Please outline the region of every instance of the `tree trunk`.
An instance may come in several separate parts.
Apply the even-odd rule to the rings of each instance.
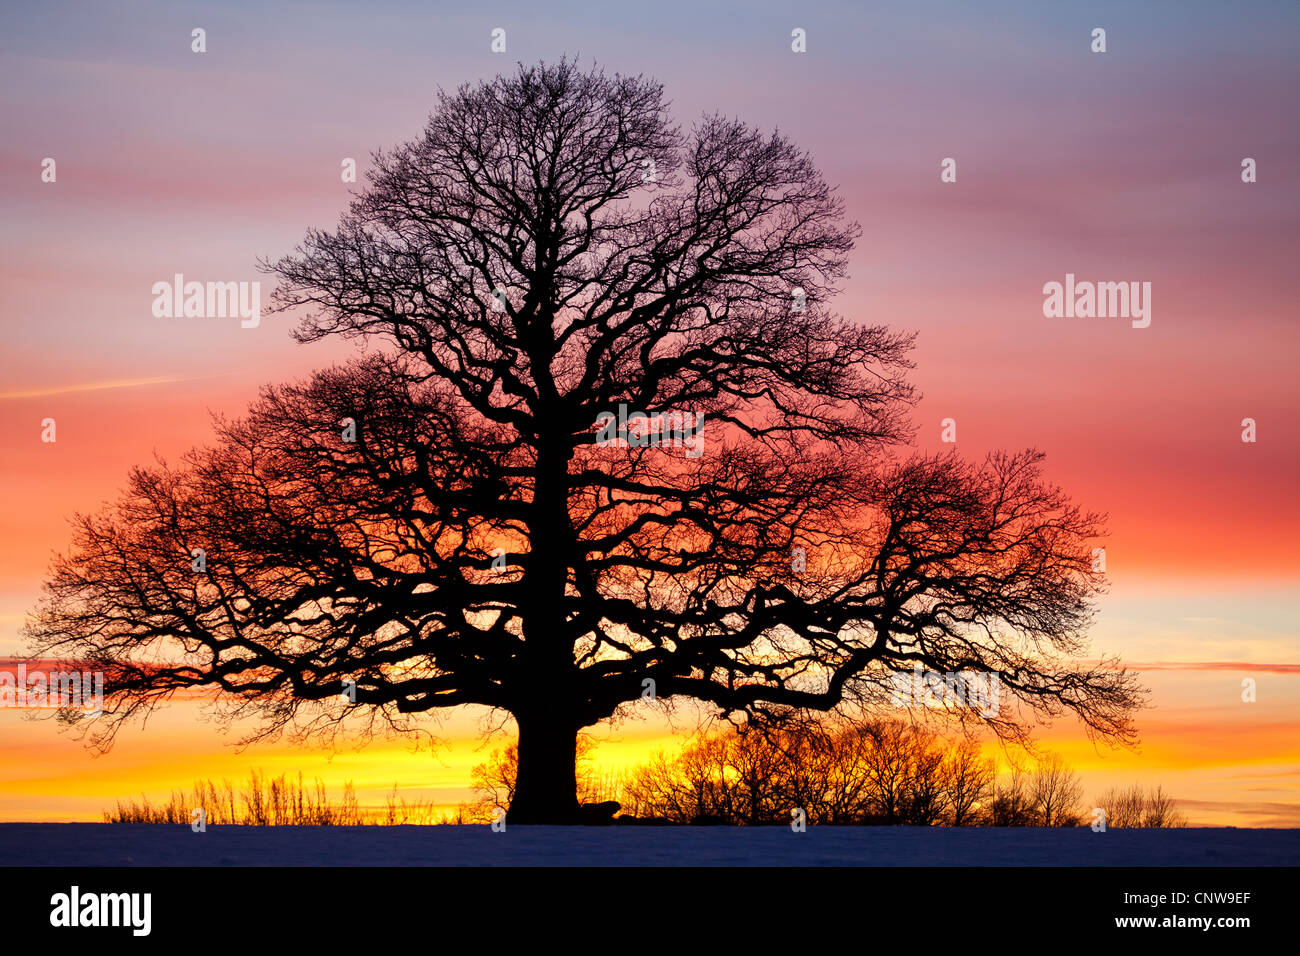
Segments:
[[[519,729],[517,783],[507,814],[507,824],[571,825],[581,823],[576,782],[576,739],[579,726],[572,709],[578,698],[570,626],[564,610],[573,533],[568,512],[568,463],[573,451],[566,434],[545,431],[539,438],[533,499],[529,525],[530,549],[526,559],[522,608],[524,644],[523,669],[528,690],[521,689],[521,703],[512,711]],[[536,367],[546,367],[547,355],[530,355]],[[550,413],[539,416],[542,422],[554,422],[558,418]]]
[[[518,771],[515,792],[507,813],[507,824],[529,824],[572,825],[580,822],[576,780],[576,746],[577,726],[553,710],[542,709],[515,715],[519,729],[518,752]]]

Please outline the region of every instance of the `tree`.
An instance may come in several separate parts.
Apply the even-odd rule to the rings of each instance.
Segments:
[[[493,751],[487,762],[475,766],[471,773],[471,785],[478,794],[480,803],[495,808],[508,808],[515,796],[518,773],[518,750],[516,744],[510,744],[501,751]]]
[[[626,782],[621,795],[631,813],[685,824],[703,816],[742,826],[789,822],[792,809],[803,810],[809,824],[847,824],[968,825],[985,820],[985,803],[991,795],[994,767],[973,741],[965,740],[953,747],[927,728],[898,721],[843,722],[802,719],[775,726],[760,724],[698,739],[671,760],[661,754],[638,767]]]
[[[726,753],[725,775],[733,781],[735,811],[747,826],[771,822],[788,813],[789,805],[782,805],[782,767],[785,762],[783,752],[776,740],[760,732],[750,731],[733,737]]]
[[[998,715],[977,717],[1002,735],[1022,735],[1029,719],[1073,712],[1093,735],[1128,742],[1142,690],[1113,662],[1079,665],[1093,601],[1104,585],[1089,551],[1101,523],[1042,480],[1038,453],[995,454],[982,463],[906,454],[910,335],[840,317],[830,308],[859,228],[806,154],[785,136],[709,115],[687,132],[672,124],[660,84],[558,62],[442,94],[421,138],[376,158],[367,183],[332,231],[312,230],[295,253],[263,265],[278,278],[276,310],[302,310],[301,342],[344,336],[366,344],[364,356],[296,385],[269,387],[244,419],[218,422],[216,445],[131,474],[126,495],[100,516],[78,517],[72,553],[58,560],[29,633],[34,651],[81,658],[105,671],[106,709],[91,739],[107,747],[122,723],[189,688],[215,687],[221,717],[261,716],[256,733],[329,738],[343,727],[417,729],[419,716],[471,704],[507,711],[518,724],[518,780],[508,819],[523,824],[578,820],[575,741],[579,731],[637,705],[649,688],[658,700],[693,699],[730,717],[872,706],[899,670],[997,674],[1005,703]]]
[[[910,824],[928,826],[937,824],[947,810],[947,789],[945,785],[944,754],[934,734],[923,727],[913,726],[909,732],[910,748],[905,804],[905,819]]]
[[[996,777],[995,765],[992,760],[981,756],[979,747],[973,740],[963,740],[949,752],[945,760],[943,778],[952,826],[969,826],[983,811],[985,804],[993,796]]]
[[[872,778],[867,753],[873,743],[872,724],[860,722],[828,722],[825,718],[800,720],[792,729],[787,729],[784,751],[787,758],[781,772],[787,793],[786,806],[805,809],[809,823],[842,824],[860,823],[872,810],[870,805]]]
[[[1043,827],[1076,826],[1079,820],[1079,804],[1082,797],[1082,785],[1076,773],[1067,766],[1059,754],[1051,754],[1038,761],[1029,784],[1029,800],[1036,822]]]
[[[1128,788],[1113,788],[1097,800],[1099,805],[1104,811],[1107,828],[1177,828],[1187,826],[1186,817],[1177,810],[1177,802],[1163,791],[1161,784],[1148,791],[1138,783]]]
[[[489,820],[493,809],[508,809],[514,800],[517,786],[519,762],[517,743],[512,743],[501,749],[492,751],[487,761],[477,765],[471,770],[471,785],[478,795],[478,807],[486,811],[479,816]],[[587,735],[579,735],[576,744],[576,765],[577,795],[582,803],[598,802],[609,795],[610,781],[601,777],[592,766],[597,743]]]
[[[875,811],[887,824],[900,823],[904,821],[911,770],[914,758],[913,741],[909,726],[899,721],[887,721],[869,727],[870,742],[864,753],[870,780],[870,794]]]
[[[1139,783],[1127,789],[1113,788],[1100,798],[1098,804],[1105,812],[1106,827],[1114,829],[1141,827],[1146,798],[1144,790]]]
[[[743,785],[738,784],[729,764],[733,737],[704,735],[687,746],[675,757],[669,757],[661,749],[649,760],[636,768],[623,788],[622,795],[626,809],[634,816],[642,815],[678,823],[690,823],[701,819],[722,820],[738,824],[745,822]]]
[[[1186,818],[1177,808],[1177,801],[1164,792],[1162,785],[1158,785],[1149,792],[1143,814],[1141,825],[1147,828],[1180,828],[1188,826]]]
[[[995,784],[994,796],[991,811],[991,824],[997,827],[1017,827],[1028,826],[1033,823],[1033,808],[1030,794],[1026,785],[1024,768],[1018,763],[1013,761],[1011,765],[1004,784]]]

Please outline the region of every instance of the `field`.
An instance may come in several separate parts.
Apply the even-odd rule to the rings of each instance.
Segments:
[[[786,827],[754,828],[692,827],[511,827],[496,833],[487,826],[211,827],[201,834],[180,825],[40,824],[0,824],[0,866],[876,866],[1212,866],[1294,866],[1300,863],[1300,830],[1211,828],[1093,832],[1088,828],[1058,829],[815,827],[797,834]]]

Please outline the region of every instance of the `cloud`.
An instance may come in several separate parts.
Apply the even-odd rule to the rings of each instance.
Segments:
[[[1126,666],[1139,671],[1173,670],[1228,671],[1244,671],[1254,673],[1262,672],[1269,673],[1300,673],[1300,664],[1249,662],[1177,662],[1156,661],[1152,662],[1126,662]]]
[[[1257,827],[1282,827],[1291,828],[1300,826],[1300,804],[1277,802],[1257,802],[1219,801],[1188,799],[1177,799],[1178,808],[1193,818],[1196,811],[1239,814],[1249,820],[1248,826]]]
[[[1093,666],[1099,666],[1106,668],[1122,667],[1135,671],[1242,671],[1250,673],[1300,673],[1300,664],[1284,663],[1205,661],[1144,661],[1116,660],[1098,661],[1094,660],[1081,662]]]
[[[5,392],[0,394],[0,399],[21,399],[82,392],[125,388],[182,382],[187,379],[172,377],[157,377],[151,378],[113,380],[111,381]]]

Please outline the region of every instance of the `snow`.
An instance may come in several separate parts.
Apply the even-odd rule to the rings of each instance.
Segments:
[[[798,834],[787,827],[758,828],[617,826],[611,827],[510,827],[495,833],[488,826],[274,827],[211,826],[202,834],[182,825],[0,823],[0,866],[340,866],[512,865],[697,866],[1293,866],[1300,864],[1300,829],[1193,828],[1176,830],[1113,830],[1096,834],[1089,828],[1055,829],[812,827]]]

